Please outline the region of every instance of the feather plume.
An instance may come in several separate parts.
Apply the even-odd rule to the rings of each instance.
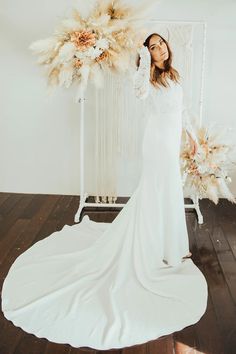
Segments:
[[[72,60],[74,57],[77,49],[73,42],[66,42],[60,49],[58,55],[58,62],[62,62],[60,63],[66,62]]]
[[[81,78],[81,83],[85,86],[87,85],[87,81],[89,76],[90,66],[88,65],[83,65],[80,70]]]
[[[102,88],[104,84],[104,78],[102,74],[102,70],[99,64],[95,64],[90,67],[89,79],[94,83],[94,85],[98,88]]]
[[[59,82],[59,86],[63,86],[63,85],[67,88],[71,85],[73,77],[73,73],[74,69],[72,64],[71,66],[71,63],[67,64],[64,64],[61,68],[58,76]]]
[[[42,53],[45,54],[49,52],[56,51],[61,45],[60,41],[59,43],[56,37],[49,37],[49,38],[38,40],[30,44],[29,49],[38,54]]]
[[[56,29],[56,33],[59,32],[68,32],[79,31],[83,29],[84,27],[83,21],[79,21],[72,18],[65,18],[67,19],[63,19],[59,25],[58,25]]]
[[[61,65],[57,66],[51,66],[48,71],[48,86],[55,86],[59,85],[59,76],[61,68]]]
[[[198,145],[197,152],[193,155],[190,150],[190,146],[185,135],[185,139],[181,146],[181,151],[180,155],[181,159],[181,172],[185,177],[185,184],[191,188],[192,192],[199,196],[199,198],[207,197],[213,201],[216,205],[218,202],[218,194],[220,193],[234,204],[236,200],[226,184],[227,178],[230,182],[229,175],[227,177],[226,166],[230,164],[227,160],[227,153],[230,149],[229,146],[219,142],[217,138],[219,136],[208,127],[202,127],[197,129],[197,135]]]

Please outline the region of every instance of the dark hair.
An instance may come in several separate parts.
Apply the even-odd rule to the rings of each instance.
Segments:
[[[167,59],[165,60],[164,61],[164,69],[162,69],[158,67],[151,61],[150,74],[150,80],[153,85],[157,87],[161,85],[166,87],[170,85],[166,79],[168,77],[172,80],[179,83],[180,76],[177,70],[172,67],[172,60],[173,56],[172,52],[168,43],[162,36],[157,33],[151,33],[145,40],[143,44],[144,46],[149,47],[149,43],[152,36],[155,35],[159,36],[165,43],[167,47],[169,55]],[[140,56],[138,59],[137,65],[139,66],[140,60]]]

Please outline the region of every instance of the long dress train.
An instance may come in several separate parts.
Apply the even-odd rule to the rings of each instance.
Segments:
[[[147,99],[149,108],[142,146],[142,172],[138,186],[126,204],[112,223],[95,222],[86,215],[81,222],[72,226],[65,225],[62,229],[37,242],[18,257],[11,266],[2,286],[2,310],[6,318],[27,332],[57,343],[67,343],[74,347],[86,346],[97,349],[121,348],[146,342],[174,332],[199,321],[206,309],[208,293],[206,278],[190,258],[181,259],[189,253],[189,245],[185,214],[183,193],[179,162],[180,145],[183,122],[182,87],[169,79],[170,87],[157,89],[142,78],[145,68],[140,67],[136,81],[137,96]]]

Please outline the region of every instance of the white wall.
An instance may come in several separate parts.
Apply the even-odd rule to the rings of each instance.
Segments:
[[[0,32],[1,48],[0,82],[1,88],[0,94],[1,104],[0,127],[0,164],[1,168],[0,179],[0,191],[5,192],[63,194],[79,195],[79,107],[74,102],[74,89],[58,89],[52,98],[46,95],[46,81],[42,74],[43,68],[36,65],[36,57],[33,57],[28,47],[31,42],[51,35],[55,26],[76,1],[59,0],[55,1],[33,1],[28,0],[14,1],[0,1],[1,8],[0,17],[1,28]],[[214,122],[225,125],[235,129],[236,109],[235,85],[236,81],[235,65],[236,59],[236,1],[224,0],[177,0],[165,0],[156,5],[156,14],[152,19],[166,20],[207,21],[207,43],[205,89],[203,119],[203,123]],[[231,175],[233,180],[231,189],[236,196],[236,168]],[[124,195],[126,181],[130,176],[126,176],[120,186],[119,195]],[[86,149],[90,147],[89,136],[86,145]],[[232,134],[235,139],[236,129]]]

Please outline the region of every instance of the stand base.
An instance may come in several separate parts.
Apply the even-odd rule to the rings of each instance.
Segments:
[[[80,216],[83,209],[83,208],[88,207],[105,207],[120,208],[125,206],[127,204],[125,203],[90,203],[86,202],[87,196],[88,198],[88,193],[85,192],[83,196],[81,198],[79,208],[75,215],[74,221],[76,222],[80,222]],[[199,202],[199,198],[196,196],[191,196],[190,199],[194,202],[191,204],[184,204],[185,208],[192,208],[196,210],[197,217],[198,219],[198,223],[201,224],[203,223],[203,216],[200,209]]]

